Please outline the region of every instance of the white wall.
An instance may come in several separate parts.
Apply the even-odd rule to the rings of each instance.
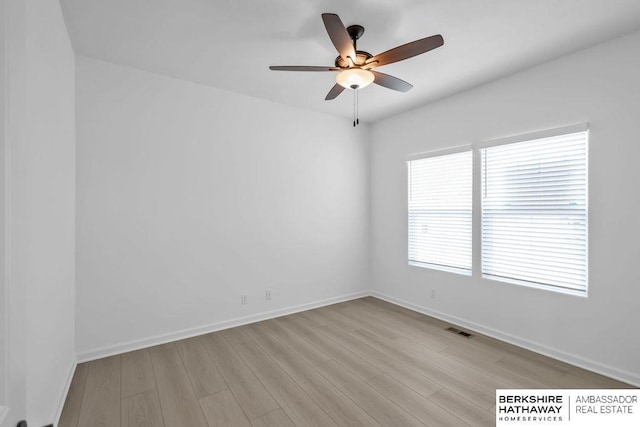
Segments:
[[[5,403],[8,412],[2,422],[2,427],[14,426],[19,419],[26,417],[26,338],[27,334],[26,321],[26,287],[20,277],[26,270],[24,266],[24,257],[14,256],[23,252],[22,242],[15,240],[11,217],[22,214],[24,206],[21,199],[21,192],[20,180],[14,182],[15,173],[12,159],[17,147],[24,145],[25,115],[25,105],[26,31],[26,7],[22,0],[8,0],[3,3],[4,37],[4,44],[6,55],[4,88],[6,97],[4,104],[5,111],[4,158],[3,168],[5,200],[4,213],[5,261],[4,288],[7,328],[4,352],[6,357],[5,376]]]
[[[74,341],[75,273],[75,168],[74,56],[62,17],[59,3],[45,0],[11,1],[5,3],[8,57],[7,78],[7,125],[4,170],[6,196],[5,223],[7,272],[5,276],[8,300],[8,403],[10,412],[3,425],[15,425],[18,420],[26,418],[32,425],[44,425],[54,421],[61,406],[75,361]]]
[[[8,311],[9,307],[7,290],[6,269],[7,261],[6,257],[7,251],[6,213],[7,205],[6,199],[7,195],[6,187],[7,183],[6,150],[6,134],[7,130],[6,121],[6,100],[7,93],[6,89],[7,63],[6,55],[7,51],[6,47],[8,43],[7,34],[5,3],[0,1],[0,99],[4,102],[0,102],[0,424],[1,426],[8,410],[7,406],[8,374],[7,360],[8,356]]]
[[[66,29],[59,2],[47,0],[29,0],[27,4],[27,40],[26,101],[27,125],[25,134],[27,142],[23,153],[25,170],[27,211],[25,218],[13,218],[14,221],[28,220],[25,237],[28,247],[27,307],[28,319],[27,361],[28,365],[27,390],[27,406],[30,424],[41,425],[52,422],[64,396],[71,371],[75,366],[75,108],[75,56]]]
[[[640,87],[640,33],[594,47],[379,123],[372,127],[372,256],[374,287],[380,294],[428,312],[635,383],[640,385],[640,341],[635,330],[640,321],[640,271],[637,265],[640,258],[640,223],[637,219],[640,203],[639,183]],[[590,257],[589,295],[587,299],[481,279],[477,271],[472,277],[407,266],[406,163],[408,155],[584,122],[590,124],[589,233]],[[431,289],[436,289],[437,299],[430,299]]]
[[[76,63],[77,89],[77,349],[81,360],[199,332],[245,317],[344,296],[368,289],[368,173],[367,128],[352,129],[348,120],[308,112],[79,56]],[[249,294],[249,305],[240,305],[240,294]],[[264,290],[272,289],[273,299],[265,302]]]

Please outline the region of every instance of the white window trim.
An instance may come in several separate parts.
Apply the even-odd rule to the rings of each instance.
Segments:
[[[476,150],[502,145],[528,141],[558,136],[575,133],[589,131],[588,123],[581,123],[555,128],[511,136],[472,144],[473,149]]]
[[[562,287],[539,283],[525,281],[516,279],[483,274],[481,274],[482,279],[488,281],[502,283],[547,291],[586,298],[588,298],[588,280],[584,291],[571,289]],[[588,269],[587,274],[588,276]]]
[[[444,149],[415,154],[408,156],[406,162],[408,175],[408,165],[410,161],[456,153],[472,150],[472,271],[432,264],[409,261],[409,266],[427,267],[432,269],[466,275],[470,275],[475,279],[486,281],[519,285],[528,288],[587,298],[589,293],[589,156],[589,137],[587,141],[585,166],[587,175],[586,186],[586,219],[587,223],[586,242],[586,254],[585,265],[587,278],[584,291],[564,288],[556,286],[536,283],[482,274],[482,194],[481,190],[482,182],[482,175],[480,150],[485,148],[581,132],[589,132],[589,123],[578,123],[565,126],[489,140],[481,142]],[[404,216],[408,219],[408,206]]]
[[[584,123],[508,137],[485,142],[474,145],[474,150],[477,154],[478,160],[478,169],[474,169],[474,179],[478,178],[474,183],[474,189],[478,195],[477,199],[478,205],[474,207],[474,214],[478,212],[478,225],[477,241],[478,257],[474,259],[474,277],[479,276],[483,279],[495,282],[505,283],[564,294],[588,298],[589,288],[589,191],[588,187],[589,175],[589,149],[588,124]],[[585,245],[586,256],[585,261],[585,269],[586,277],[584,290],[577,290],[553,285],[486,274],[482,272],[482,198],[481,190],[482,182],[482,171],[480,163],[480,150],[486,148],[509,144],[513,144],[541,139],[573,134],[573,133],[587,132],[587,145],[585,149],[585,170],[586,174],[585,191],[585,204],[586,208],[585,215],[586,224]],[[474,258],[477,253],[473,252]]]
[[[416,267],[425,268],[458,274],[468,276],[472,276],[473,272],[470,270],[461,268],[429,263],[424,262],[412,261],[408,261],[408,265]]]
[[[473,231],[475,217],[474,212],[474,199],[475,195],[474,188],[475,159],[476,155],[471,144],[467,144],[444,149],[430,151],[409,156],[405,163],[405,176],[409,176],[409,170],[410,162],[423,159],[443,156],[465,152],[471,152],[472,158],[472,234],[471,238],[472,242],[472,260],[471,269],[462,268],[438,264],[409,260],[408,252],[406,257],[408,261],[408,265],[414,267],[425,268],[458,274],[468,276],[472,276],[474,271],[474,256],[473,251],[475,247],[474,239],[475,234]],[[405,218],[409,218],[409,209],[407,203],[405,213]],[[407,243],[409,240],[409,230],[407,230]],[[409,195],[407,192],[406,198],[408,201]]]
[[[427,158],[445,156],[443,155],[455,154],[472,150],[473,146],[470,144],[466,145],[462,145],[445,149],[442,149],[420,153],[408,156],[406,162],[407,168],[411,161],[419,160]]]

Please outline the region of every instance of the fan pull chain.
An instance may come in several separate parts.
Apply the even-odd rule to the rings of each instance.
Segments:
[[[356,87],[354,90],[353,115],[353,127],[355,127],[360,124],[359,123],[359,100],[358,91]]]
[[[360,102],[358,95],[358,89],[354,89],[353,92],[353,127],[355,127],[360,124],[360,114],[358,110],[360,106]]]
[[[356,125],[359,125],[359,93],[357,89],[356,92]]]

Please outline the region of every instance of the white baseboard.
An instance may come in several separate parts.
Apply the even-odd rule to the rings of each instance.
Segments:
[[[81,363],[131,351],[175,341],[269,319],[363,297],[373,296],[391,303],[477,332],[585,369],[640,387],[640,376],[629,372],[578,356],[560,351],[535,342],[529,341],[465,319],[453,316],[372,290],[353,293],[289,307],[238,318],[143,339],[100,348],[86,352],[77,355],[77,362]],[[71,371],[66,390],[68,390],[73,371]],[[65,392],[60,408],[64,403]]]
[[[371,291],[371,296],[375,297],[396,305],[454,324],[500,340],[544,355],[606,376],[629,384],[640,388],[640,377],[636,374],[625,371],[597,362],[578,356],[560,351],[532,341],[526,340],[468,320],[436,311],[401,299],[395,298],[377,291]]]
[[[58,425],[67,396],[68,395],[72,380],[76,370],[77,364],[75,358],[70,365],[66,381],[60,394],[59,401],[56,412],[54,417],[54,421],[53,425],[56,426]]]
[[[370,291],[362,291],[340,296],[284,308],[276,310],[264,312],[207,325],[197,327],[164,334],[149,338],[126,342],[119,344],[100,348],[82,353],[77,355],[77,362],[81,363],[127,352],[150,347],[209,333],[257,322],[316,308],[363,297],[371,295]]]

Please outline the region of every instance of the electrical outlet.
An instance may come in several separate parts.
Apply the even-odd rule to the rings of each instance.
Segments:
[[[266,290],[265,293],[265,299],[267,300],[271,300],[272,296],[271,294],[271,290]]]
[[[243,294],[242,296],[241,294],[241,304],[243,305],[248,304],[248,296]]]
[[[432,299],[436,299],[436,290],[434,289],[432,289],[431,293],[431,297]]]

